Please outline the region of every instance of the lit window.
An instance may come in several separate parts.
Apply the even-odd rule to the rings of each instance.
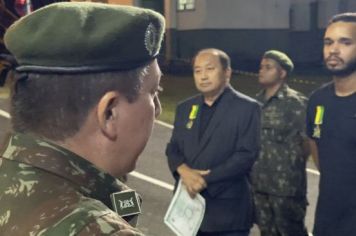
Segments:
[[[194,10],[195,6],[195,0],[178,0],[178,9],[179,11],[190,10]]]

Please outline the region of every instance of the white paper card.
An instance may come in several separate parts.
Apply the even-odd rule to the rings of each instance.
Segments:
[[[178,236],[195,236],[199,229],[203,219],[205,210],[205,199],[198,193],[193,200],[189,195],[185,187],[180,179],[177,189],[171,202],[164,218],[164,223]]]

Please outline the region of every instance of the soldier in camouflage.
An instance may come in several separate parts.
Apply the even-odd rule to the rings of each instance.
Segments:
[[[308,235],[304,224],[307,203],[306,196],[306,160],[308,153],[304,131],[304,127],[306,102],[306,97],[300,93],[288,87],[286,79],[293,69],[293,63],[287,55],[281,52],[274,50],[266,51],[260,64],[259,77],[259,83],[265,88],[257,95],[257,99],[263,104],[262,111],[261,151],[259,157],[253,167],[251,175],[254,193],[254,197],[256,208],[256,220],[261,232],[261,236],[304,236]]]
[[[154,119],[162,111],[157,93],[161,74],[156,58],[163,38],[164,20],[161,15],[153,11],[145,9],[94,3],[69,3],[53,4],[36,11],[14,23],[5,34],[5,43],[7,48],[15,57],[18,63],[11,99],[11,112],[13,129],[0,153],[0,235],[139,235],[144,235],[134,227],[136,216],[121,217],[116,211],[114,194],[130,189],[116,179],[133,170],[138,157],[146,144],[151,133]]]
[[[141,235],[137,230],[127,225],[117,214],[106,207],[111,206],[110,193],[121,191],[127,188],[110,175],[99,170],[89,162],[67,150],[44,140],[36,139],[27,135],[18,133],[11,136],[7,141],[6,148],[2,151],[1,166],[1,187],[0,200],[1,204],[0,215],[0,235],[113,235],[126,232],[130,235]]]

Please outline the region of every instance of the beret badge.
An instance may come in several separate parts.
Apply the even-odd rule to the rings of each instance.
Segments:
[[[157,42],[158,40],[158,31],[155,26],[151,23],[150,23],[147,28],[145,34],[145,46],[150,56],[155,56],[158,52],[158,50],[159,46]]]

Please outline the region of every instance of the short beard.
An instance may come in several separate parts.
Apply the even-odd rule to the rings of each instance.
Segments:
[[[356,57],[354,58],[348,63],[347,63],[345,68],[341,69],[332,69],[328,68],[325,61],[324,60],[324,64],[329,74],[333,76],[341,77],[346,77],[350,75],[356,71]]]

